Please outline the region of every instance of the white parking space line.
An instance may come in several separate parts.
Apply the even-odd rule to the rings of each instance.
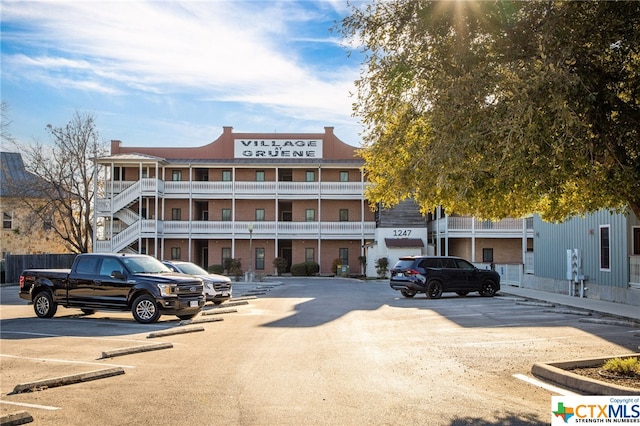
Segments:
[[[530,377],[522,374],[514,374],[513,377],[526,382],[533,385],[550,391],[551,392],[564,396],[567,396],[580,395],[562,388],[557,387]]]
[[[118,364],[110,364],[94,362],[80,361],[66,360],[60,359],[38,358],[19,356],[3,354],[0,354],[0,357],[26,360],[30,361],[47,362],[52,362],[74,364],[96,365],[103,366],[116,367],[129,368],[133,369],[135,366],[124,365]]]
[[[40,409],[52,411],[59,410],[60,408],[61,407],[57,407],[41,405],[25,403],[13,402],[2,400],[0,400],[0,404],[5,404],[19,406],[23,407]]]
[[[110,338],[106,338],[87,336],[74,336],[64,335],[45,333],[25,332],[21,331],[11,331],[1,330],[0,334],[14,334],[29,335],[43,337],[65,337],[75,339],[101,340],[109,341],[132,342],[140,342],[141,340],[132,339]]]

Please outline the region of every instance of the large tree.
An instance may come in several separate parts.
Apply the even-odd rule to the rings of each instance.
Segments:
[[[412,196],[426,212],[442,204],[449,212],[492,218],[540,213],[545,220],[562,220],[570,215],[582,214],[603,208],[620,209],[629,206],[640,218],[640,2],[579,1],[453,1],[377,0],[370,4],[352,7],[352,13],[341,23],[343,37],[360,41],[366,57],[358,86],[354,114],[362,117],[365,126],[363,155],[368,179],[373,184],[367,194],[371,202],[389,206]]]
[[[46,145],[38,141],[20,147],[29,171],[38,177],[36,187],[21,189],[39,196],[22,198],[22,204],[42,223],[49,223],[52,228],[68,245],[71,250],[78,253],[91,252],[94,228],[93,223],[94,178],[94,159],[107,153],[106,143],[100,140],[93,115],[76,112],[71,120],[63,127],[46,126],[52,142]]]

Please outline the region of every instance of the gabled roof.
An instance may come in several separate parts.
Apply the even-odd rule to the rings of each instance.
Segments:
[[[20,153],[0,152],[0,197],[14,197],[18,196],[25,197],[43,197],[42,192],[47,185],[47,183],[34,174],[27,171]]]

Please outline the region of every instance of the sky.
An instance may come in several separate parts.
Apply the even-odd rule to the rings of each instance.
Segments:
[[[336,136],[350,145],[360,146],[362,126],[352,112],[356,81],[359,77],[363,58],[356,48],[349,48],[339,32],[329,30],[350,13],[345,0],[307,1],[282,0],[245,1],[221,0],[162,1],[121,0],[117,1],[76,0],[16,1],[0,0],[1,35],[1,99],[8,107],[8,132],[21,143],[52,141],[45,126],[64,127],[77,112],[94,115],[97,130],[104,141],[121,140],[125,147],[170,147],[206,145],[221,136],[223,126],[232,126],[234,132],[279,133],[323,133],[326,126],[333,127]]]

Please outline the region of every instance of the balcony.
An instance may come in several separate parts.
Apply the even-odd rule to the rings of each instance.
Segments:
[[[349,239],[374,238],[375,228],[375,222],[304,222],[262,221],[258,222],[238,221],[176,221],[142,220],[126,228],[119,230],[114,228],[113,243],[116,250],[140,238],[185,238],[208,239],[249,239],[249,224],[253,224],[253,230],[252,237],[260,239],[313,239],[340,240]],[[107,239],[99,242],[98,247],[112,246]]]
[[[275,197],[293,199],[304,199],[321,197],[327,199],[360,199],[363,194],[363,183],[359,182],[282,182],[270,181],[266,182],[244,181],[191,181],[161,181],[154,179],[142,179],[142,186],[137,182],[130,181],[120,182],[108,182],[107,188],[108,194],[118,195],[124,192],[135,192],[139,194],[141,186],[143,195],[148,196],[156,195],[156,188],[160,188],[159,192],[167,198],[180,199],[188,198],[191,193],[191,198],[226,199],[234,198],[253,199],[271,199]],[[100,200],[100,203],[108,203],[108,200]],[[106,206],[101,205],[100,211]]]
[[[533,238],[533,222],[532,218],[518,219],[506,218],[499,221],[483,220],[468,216],[448,216],[443,218],[428,222],[428,231],[440,237],[446,235],[451,238],[468,238],[472,237],[497,238],[521,238],[525,232],[528,238]]]

